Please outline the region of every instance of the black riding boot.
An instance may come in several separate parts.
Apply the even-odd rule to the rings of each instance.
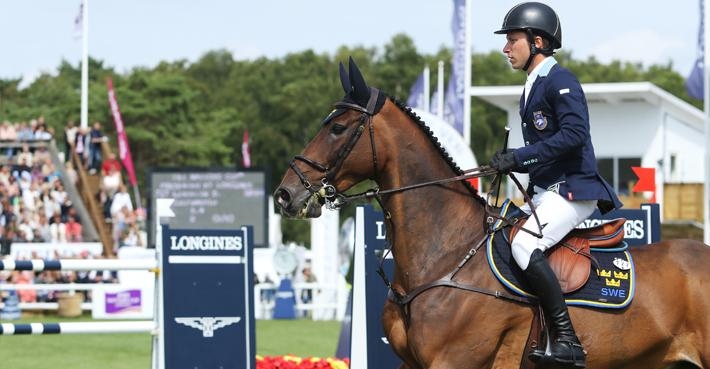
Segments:
[[[525,273],[527,280],[536,293],[543,311],[548,318],[551,329],[551,355],[556,362],[568,367],[581,368],[586,368],[586,355],[572,325],[566,304],[557,277],[551,269],[545,256],[540,250],[534,250]],[[529,356],[531,360],[537,361],[543,357],[545,353],[543,347],[542,351],[538,350],[531,352]]]

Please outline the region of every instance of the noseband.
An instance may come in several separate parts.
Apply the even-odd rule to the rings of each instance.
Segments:
[[[301,182],[305,189],[325,202],[326,206],[331,209],[336,209],[342,207],[347,203],[346,196],[338,192],[337,188],[331,183],[342,166],[345,160],[349,155],[365,129],[365,124],[368,124],[370,133],[370,141],[372,150],[373,166],[375,177],[377,176],[377,158],[374,139],[374,127],[372,123],[372,118],[374,115],[377,102],[380,94],[380,90],[374,88],[370,88],[370,96],[366,108],[357,104],[344,101],[339,102],[334,105],[335,109],[346,109],[358,111],[361,113],[358,126],[352,133],[349,139],[338,151],[335,163],[331,167],[301,155],[297,155],[291,161],[289,165]],[[321,186],[316,189],[299,168],[296,163],[298,161],[303,162],[323,174],[320,182]]]

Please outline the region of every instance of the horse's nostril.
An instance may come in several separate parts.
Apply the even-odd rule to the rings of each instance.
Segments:
[[[278,188],[274,195],[276,201],[278,205],[285,208],[290,202],[291,200],[291,196],[289,192],[285,189],[281,188]]]

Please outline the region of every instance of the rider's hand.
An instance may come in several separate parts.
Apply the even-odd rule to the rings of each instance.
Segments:
[[[509,172],[518,166],[517,165],[513,149],[506,149],[504,150],[500,150],[495,153],[489,162],[489,166],[495,169],[500,172]]]

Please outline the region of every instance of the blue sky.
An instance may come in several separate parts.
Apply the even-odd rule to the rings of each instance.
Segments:
[[[229,50],[238,60],[260,56],[275,57],[308,49],[332,53],[341,45],[383,46],[398,32],[410,35],[421,52],[433,53],[443,45],[452,46],[451,24],[452,0],[360,0],[351,2],[335,0],[252,0],[120,0],[89,0],[89,54],[122,73],[138,66],[153,67],[160,61],[183,59],[194,61],[207,51],[222,48]],[[547,4],[556,9],[561,18],[563,33],[563,48],[571,51],[576,59],[594,55],[603,62],[618,59],[647,64],[673,61],[674,69],[685,75],[689,72],[697,53],[696,43],[700,16],[698,0],[685,0],[674,2],[655,0],[600,0],[592,1],[548,0]],[[0,59],[0,78],[33,77],[41,71],[53,72],[63,58],[77,66],[81,56],[81,41],[75,37],[73,23],[81,0],[32,0],[22,1],[0,0],[0,12],[4,18],[0,25],[4,54]],[[502,49],[504,36],[491,34],[499,26],[507,10],[519,2],[507,0],[472,0],[473,43],[474,53]]]

